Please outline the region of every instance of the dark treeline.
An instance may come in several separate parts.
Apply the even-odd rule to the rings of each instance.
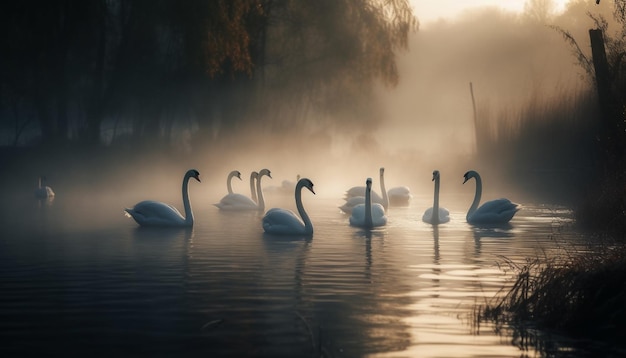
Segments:
[[[274,0],[200,0],[187,1],[165,0],[146,1],[138,0],[49,1],[28,0],[1,2],[0,7],[0,100],[0,129],[4,145],[39,144],[58,148],[77,143],[85,147],[125,141],[134,145],[172,144],[182,134],[190,144],[226,138],[242,128],[263,128],[274,131],[310,128],[341,127],[343,122],[371,120],[371,89],[377,81],[392,86],[399,80],[395,60],[396,52],[407,47],[409,33],[419,26],[407,1],[347,0],[298,1]]]

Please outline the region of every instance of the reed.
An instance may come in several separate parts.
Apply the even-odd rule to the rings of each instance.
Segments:
[[[479,102],[477,106],[475,125],[477,144],[477,160],[485,167],[497,170],[507,182],[513,184],[527,195],[538,198],[544,202],[556,202],[572,206],[575,212],[576,221],[582,228],[599,231],[611,231],[621,237],[626,237],[626,184],[626,159],[607,151],[606,141],[602,139],[600,118],[597,97],[591,89],[580,88],[575,90],[562,88],[547,96],[533,94],[517,110],[513,106],[495,107],[486,102]]]
[[[506,259],[506,264],[517,272],[515,280],[506,294],[500,295],[477,309],[480,314],[480,319],[495,322],[497,327],[501,327],[505,324],[511,325],[518,330],[526,330],[530,327],[553,331],[578,339],[588,339],[617,346],[626,349],[626,343],[623,339],[626,335],[626,246],[604,240],[600,245],[594,245],[593,251],[571,252],[555,258],[537,257],[520,266]]]

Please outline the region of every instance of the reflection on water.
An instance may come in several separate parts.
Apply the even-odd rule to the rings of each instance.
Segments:
[[[511,280],[511,274],[501,270],[498,264],[503,258],[517,262],[539,255],[555,255],[584,242],[581,236],[563,229],[570,211],[528,204],[507,227],[475,228],[465,224],[463,210],[451,211],[452,222],[434,227],[420,221],[422,208],[414,202],[408,207],[390,208],[388,225],[371,231],[348,226],[348,217],[338,211],[336,200],[320,199],[306,205],[316,229],[313,237],[275,237],[263,233],[260,213],[223,213],[210,204],[194,203],[196,223],[193,229],[168,229],[140,228],[122,214],[124,203],[103,199],[97,204],[57,198],[53,205],[19,204],[3,213],[3,234],[0,240],[0,330],[3,341],[0,350],[15,357],[33,353],[49,353],[148,356],[364,356],[369,355],[392,356],[447,357],[541,355],[514,332],[502,328],[503,336],[495,333],[496,327],[476,324],[474,307],[494,297]]]

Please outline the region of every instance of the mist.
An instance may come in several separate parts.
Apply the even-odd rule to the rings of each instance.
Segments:
[[[505,173],[477,156],[476,132],[470,86],[472,82],[476,103],[496,113],[503,111],[518,112],[531,100],[557,98],[593,85],[572,54],[572,48],[551,25],[567,29],[582,44],[588,44],[587,30],[595,25],[584,12],[590,9],[571,6],[571,10],[543,21],[532,16],[487,8],[465,13],[452,20],[442,20],[415,31],[399,32],[399,38],[406,34],[406,47],[401,40],[380,46],[390,53],[386,58],[368,58],[368,67],[353,69],[360,50],[351,43],[354,39],[338,31],[361,31],[368,23],[347,30],[337,26],[344,21],[323,23],[329,28],[315,32],[302,31],[301,37],[285,37],[293,28],[276,26],[266,34],[269,39],[281,40],[267,44],[262,71],[256,68],[257,77],[234,72],[218,74],[204,82],[176,78],[170,85],[162,76],[146,83],[159,89],[143,92],[147,87],[138,76],[121,85],[123,92],[115,95],[97,125],[103,145],[94,150],[73,149],[92,125],[81,125],[80,103],[68,110],[70,142],[51,142],[56,151],[44,160],[35,148],[28,152],[35,164],[11,163],[23,173],[18,180],[3,173],[5,180],[22,189],[33,186],[38,176],[44,174],[63,191],[87,194],[98,185],[97,195],[123,197],[125,205],[130,205],[152,192],[176,200],[179,196],[180,179],[188,168],[197,168],[204,183],[190,189],[195,195],[217,201],[225,191],[226,176],[232,169],[241,171],[245,180],[234,183],[237,191],[247,193],[249,172],[269,168],[274,179],[264,180],[264,185],[279,186],[282,180],[294,180],[299,175],[313,180],[319,196],[340,198],[346,187],[363,184],[368,176],[378,180],[378,168],[385,167],[387,188],[408,185],[414,193],[431,193],[431,174],[434,169],[441,170],[443,187],[451,191],[472,191],[460,185],[463,173],[469,169],[486,170],[490,176],[487,180],[497,189],[506,179]],[[17,147],[31,147],[45,128],[23,117],[33,109],[24,104],[14,115],[5,108],[4,138],[16,137],[15,128],[24,125]],[[335,42],[324,45],[319,36],[326,39],[336,38]],[[321,25],[310,20],[303,28]],[[314,65],[306,67],[301,64],[314,60]],[[13,157],[12,151],[6,151],[6,158]],[[301,42],[302,38],[318,42]]]

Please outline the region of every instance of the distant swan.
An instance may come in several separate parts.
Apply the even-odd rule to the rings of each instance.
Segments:
[[[238,177],[241,181],[241,173],[237,170],[230,172],[227,178],[227,184],[228,194],[221,199],[219,203],[213,204],[221,210],[234,211],[257,210],[258,206],[257,206],[256,202],[244,195],[237,193],[233,193],[231,182],[233,177]],[[251,183],[250,182],[251,187],[252,195],[256,196],[256,193],[254,191],[254,181],[256,177],[256,172],[253,172],[250,179]]]
[[[425,222],[435,225],[448,222],[450,219],[449,215],[449,211],[445,208],[439,206],[440,177],[440,172],[437,170],[433,171],[433,176],[432,180],[435,184],[434,195],[434,200],[433,207],[427,209],[423,215],[422,220]],[[438,213],[438,215],[433,215],[433,213]]]
[[[408,206],[412,196],[408,187],[404,186],[400,186],[389,189],[387,193],[390,206]]]
[[[387,221],[385,214],[385,210],[381,204],[377,203],[372,203],[371,193],[372,179],[368,177],[366,181],[365,201],[363,204],[359,204],[352,209],[351,216],[349,220],[350,225],[367,228],[371,228],[385,225]]]
[[[466,218],[467,222],[471,224],[501,224],[508,223],[521,207],[520,205],[512,202],[508,199],[504,198],[489,201],[485,202],[482,206],[478,207],[479,205],[482,193],[482,181],[480,176],[476,171],[470,170],[464,174],[464,183],[472,178],[476,178],[476,187],[475,196],[470,208],[469,209]]]
[[[346,193],[345,198],[346,202],[339,208],[344,212],[349,214],[355,206],[365,203],[365,197],[366,187],[362,186],[358,186],[350,188]],[[375,192],[371,192],[372,202],[381,204],[386,211],[389,205],[389,201],[385,187],[384,178],[384,168],[381,167],[379,171],[380,183],[381,190],[382,194],[382,198],[377,194]]]
[[[38,180],[38,186],[35,190],[35,197],[41,199],[45,199],[52,198],[56,195],[55,194],[51,187],[45,185],[46,177],[44,176],[40,176]]]
[[[191,205],[189,200],[188,191],[188,183],[190,178],[193,178],[200,182],[199,173],[196,169],[189,169],[186,173],[183,179],[182,186],[182,194],[185,213],[184,218],[175,207],[161,202],[149,200],[140,202],[131,209],[125,208],[126,215],[133,218],[140,226],[193,226],[194,219]]]
[[[308,188],[314,195],[313,184],[308,178],[302,178],[297,182],[295,189],[295,200],[297,209],[299,214],[302,219],[298,218],[291,210],[278,208],[271,209],[263,216],[262,223],[264,231],[269,234],[292,235],[313,235],[313,226],[310,219],[303,206],[301,196],[302,188]]]

